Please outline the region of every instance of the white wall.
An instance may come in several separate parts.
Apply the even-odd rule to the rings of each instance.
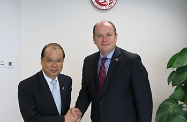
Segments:
[[[153,122],[154,122],[155,114],[159,104],[171,94],[173,88],[167,85],[167,77],[170,71],[171,70],[166,70],[166,66],[167,62],[172,55],[183,48],[187,46],[187,0],[134,0],[136,1],[128,0],[118,0],[115,6],[109,10],[100,10],[93,6],[90,0],[81,0],[81,2],[77,0],[33,0],[21,0],[19,5],[15,2],[14,7],[12,2],[4,6],[9,7],[9,10],[14,9],[18,9],[6,15],[19,17],[19,7],[21,16],[20,24],[21,41],[20,44],[21,48],[20,49],[20,60],[15,58],[19,57],[19,46],[16,41],[14,41],[19,39],[15,34],[19,35],[19,31],[16,33],[12,32],[8,32],[6,36],[0,35],[1,41],[6,39],[8,36],[14,39],[9,39],[9,43],[4,41],[3,44],[9,45],[10,42],[18,46],[18,47],[12,46],[11,51],[7,50],[5,56],[4,53],[0,53],[0,59],[3,57],[8,59],[13,57],[19,64],[19,60],[22,61],[18,68],[20,68],[21,72],[13,71],[16,78],[18,79],[20,72],[22,77],[18,80],[13,79],[7,80],[7,86],[13,82],[10,94],[11,98],[5,100],[5,102],[11,99],[17,101],[17,83],[22,80],[32,75],[41,69],[40,62],[40,53],[44,45],[50,42],[56,42],[62,45],[66,54],[65,64],[62,73],[72,76],[73,81],[72,102],[71,107],[73,107],[77,98],[81,83],[81,77],[82,65],[84,57],[98,50],[97,49],[92,40],[92,28],[95,23],[101,20],[106,19],[112,21],[116,26],[118,34],[118,40],[117,45],[129,51],[137,53],[142,57],[142,60],[149,73],[149,77],[152,90],[154,105]],[[12,26],[8,21],[4,23],[0,21],[0,26],[6,25],[8,30],[12,30],[12,27],[20,25],[15,23],[16,19],[15,17],[13,22],[11,18]],[[82,122],[90,122],[89,116],[90,112],[90,107],[86,114],[83,118]],[[0,68],[0,73],[6,73],[2,76],[8,75],[10,69]],[[18,114],[17,106],[14,102],[12,109],[12,113]],[[12,56],[12,51],[14,49],[15,57]],[[16,122],[20,122],[15,119],[11,118]],[[4,119],[8,122],[6,115]],[[8,106],[3,106],[5,110]],[[5,112],[0,110],[0,114]],[[9,18],[5,18],[5,20],[9,20]],[[17,0],[7,0],[10,1],[15,1]],[[8,70],[7,73],[3,71]],[[1,84],[0,86],[5,89]],[[14,29],[20,29],[18,27]]]
[[[18,106],[17,95],[17,85],[20,79],[20,50],[20,5],[19,0],[1,0],[0,3],[0,61],[4,61],[6,65],[2,66],[4,67],[0,66],[0,94],[1,98],[0,103],[0,121],[3,122],[20,122],[21,118]],[[9,61],[13,62],[14,63],[14,67],[8,67],[7,65]]]

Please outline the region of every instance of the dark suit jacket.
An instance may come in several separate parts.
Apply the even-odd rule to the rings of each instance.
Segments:
[[[79,96],[76,103],[76,107],[80,109],[83,115],[91,102],[91,116],[92,122],[151,122],[152,116],[152,95],[148,78],[148,74],[145,68],[142,63],[139,55],[128,52],[120,48],[116,47],[115,51],[112,57],[110,65],[108,71],[106,80],[104,85],[103,94],[101,97],[99,96],[98,85],[98,62],[100,54],[101,53],[97,52],[85,58],[83,67],[82,82],[82,87],[80,91]]]
[[[68,76],[60,74],[58,77],[59,82],[60,86],[61,98],[62,104],[61,115],[63,116],[60,116],[56,107],[53,97],[46,80],[45,79],[43,75],[42,70],[34,75],[20,82],[18,86],[18,97],[20,110],[22,115],[25,122],[64,122],[64,115],[66,114],[70,107],[71,95],[72,87],[72,79]]]

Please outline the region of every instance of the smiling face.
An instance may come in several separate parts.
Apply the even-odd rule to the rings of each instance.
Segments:
[[[102,21],[102,22],[96,24],[95,27],[93,38],[94,42],[102,55],[105,57],[112,51],[113,51],[116,46],[117,38],[117,34],[114,29],[114,28],[111,23],[110,23],[106,21]]]
[[[52,79],[55,79],[59,74],[62,70],[63,67],[64,55],[62,51],[59,47],[52,45],[51,45],[47,47],[44,52],[44,56],[42,59],[41,57],[41,61],[42,69],[47,76]]]

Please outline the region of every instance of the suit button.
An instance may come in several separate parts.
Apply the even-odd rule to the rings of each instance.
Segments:
[[[102,105],[102,102],[101,102],[98,104]]]

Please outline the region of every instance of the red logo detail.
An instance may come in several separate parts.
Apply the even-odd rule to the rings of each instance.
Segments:
[[[115,4],[116,4],[117,0],[92,0],[92,3],[98,8],[104,10],[112,8]]]

